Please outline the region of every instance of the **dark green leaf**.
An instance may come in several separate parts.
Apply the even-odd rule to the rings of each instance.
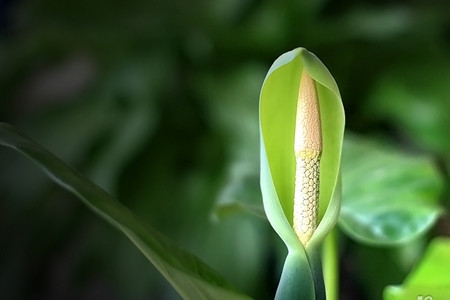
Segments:
[[[450,278],[448,274],[450,267],[450,238],[437,238],[432,241],[425,254],[422,260],[412,271],[401,286],[388,286],[384,292],[384,300],[406,300],[410,299],[425,300],[443,300],[450,299]]]
[[[136,218],[131,211],[122,205],[103,190],[88,180],[75,170],[65,164],[56,157],[9,125],[2,123],[0,127],[0,144],[17,150],[30,158],[40,165],[43,169],[56,183],[78,196],[89,207],[96,213],[127,236],[141,251],[147,258],[173,286],[184,299],[248,299],[250,298],[235,291],[214,271],[192,254],[178,247],[165,237]]]

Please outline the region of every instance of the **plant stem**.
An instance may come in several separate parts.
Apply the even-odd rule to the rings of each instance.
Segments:
[[[323,273],[324,277],[327,300],[338,300],[338,284],[339,280],[338,265],[338,235],[337,228],[334,228],[327,237],[326,237],[324,241],[322,253],[323,257],[322,259],[323,265]]]

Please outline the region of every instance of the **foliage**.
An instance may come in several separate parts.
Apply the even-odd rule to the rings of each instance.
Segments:
[[[385,146],[350,135],[348,136],[344,145],[343,166],[343,179],[344,183],[343,194],[344,201],[341,211],[339,225],[346,234],[362,243],[374,245],[398,245],[413,239],[431,227],[442,212],[438,204],[438,200],[443,188],[443,183],[433,163],[429,157],[407,154]]]
[[[447,273],[449,267],[450,247],[450,238],[437,238],[432,241],[424,254],[423,258],[408,276],[401,286],[388,286],[385,290],[384,295],[385,293],[384,299],[389,300],[393,300],[410,299],[414,297],[425,299],[445,299],[450,297],[450,292],[449,288],[450,282]]]
[[[258,97],[268,66],[282,53],[301,44],[317,55],[328,67],[338,84],[346,112],[346,130],[359,136],[343,141],[343,210],[371,197],[380,201],[388,190],[397,195],[393,201],[404,208],[410,222],[419,221],[415,231],[409,226],[410,237],[394,246],[365,244],[340,219],[337,234],[340,276],[340,299],[380,299],[385,285],[400,285],[415,263],[419,261],[429,240],[437,235],[449,236],[448,213],[449,203],[448,112],[449,18],[449,3],[416,1],[410,3],[299,1],[280,3],[269,1],[142,1],[40,1],[4,1],[0,3],[0,119],[16,126],[80,171],[127,206],[135,215],[208,263],[236,288],[257,299],[273,299],[286,255],[286,249],[264,218],[258,184]],[[177,294],[129,242],[91,214],[71,195],[49,184],[40,171],[10,151],[0,148],[0,289],[5,299],[139,299],[150,298],[179,299]],[[398,185],[394,186],[375,176],[367,183],[358,174],[368,174],[379,169],[392,173],[394,164],[415,172],[411,174],[395,169]],[[412,213],[403,196],[425,209]],[[366,156],[378,156],[380,164],[370,166]],[[370,267],[374,265],[388,266],[379,274]],[[363,196],[357,191],[360,185],[368,190]],[[430,219],[415,219],[427,211]],[[355,153],[358,157],[346,155],[346,149]],[[363,231],[370,232],[373,228],[365,226]]]
[[[141,221],[137,220],[132,213],[100,188],[86,179],[43,148],[18,132],[13,127],[0,123],[0,144],[17,150],[33,160],[58,184],[71,192],[84,201],[86,205],[129,238],[153,264],[185,299],[249,299],[249,298],[234,292],[224,281],[221,277],[211,270],[197,258],[189,253],[183,251],[175,246],[163,236],[153,229],[145,226]]]

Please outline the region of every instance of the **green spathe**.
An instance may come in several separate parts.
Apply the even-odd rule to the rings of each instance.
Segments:
[[[280,56],[269,70],[262,87],[260,98],[261,173],[261,187],[265,212],[272,226],[285,243],[289,251],[277,293],[277,299],[321,299],[325,296],[319,256],[320,244],[335,225],[339,212],[340,202],[339,178],[341,153],[345,119],[341,98],[336,83],[327,69],[317,57],[303,48],[297,48]],[[294,136],[297,101],[301,74],[304,68],[315,81],[319,100],[323,148],[320,170],[319,213],[318,227],[305,248],[301,245],[292,227],[295,174]]]

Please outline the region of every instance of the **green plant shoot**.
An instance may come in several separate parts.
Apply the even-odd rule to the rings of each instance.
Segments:
[[[287,246],[288,252],[275,299],[326,299],[320,259],[321,245],[325,237],[335,225],[339,214],[340,204],[340,162],[345,120],[343,107],[338,87],[328,70],[316,56],[303,48],[297,48],[280,56],[272,65],[264,81],[260,96],[261,177],[261,187],[265,212],[272,226]]]

